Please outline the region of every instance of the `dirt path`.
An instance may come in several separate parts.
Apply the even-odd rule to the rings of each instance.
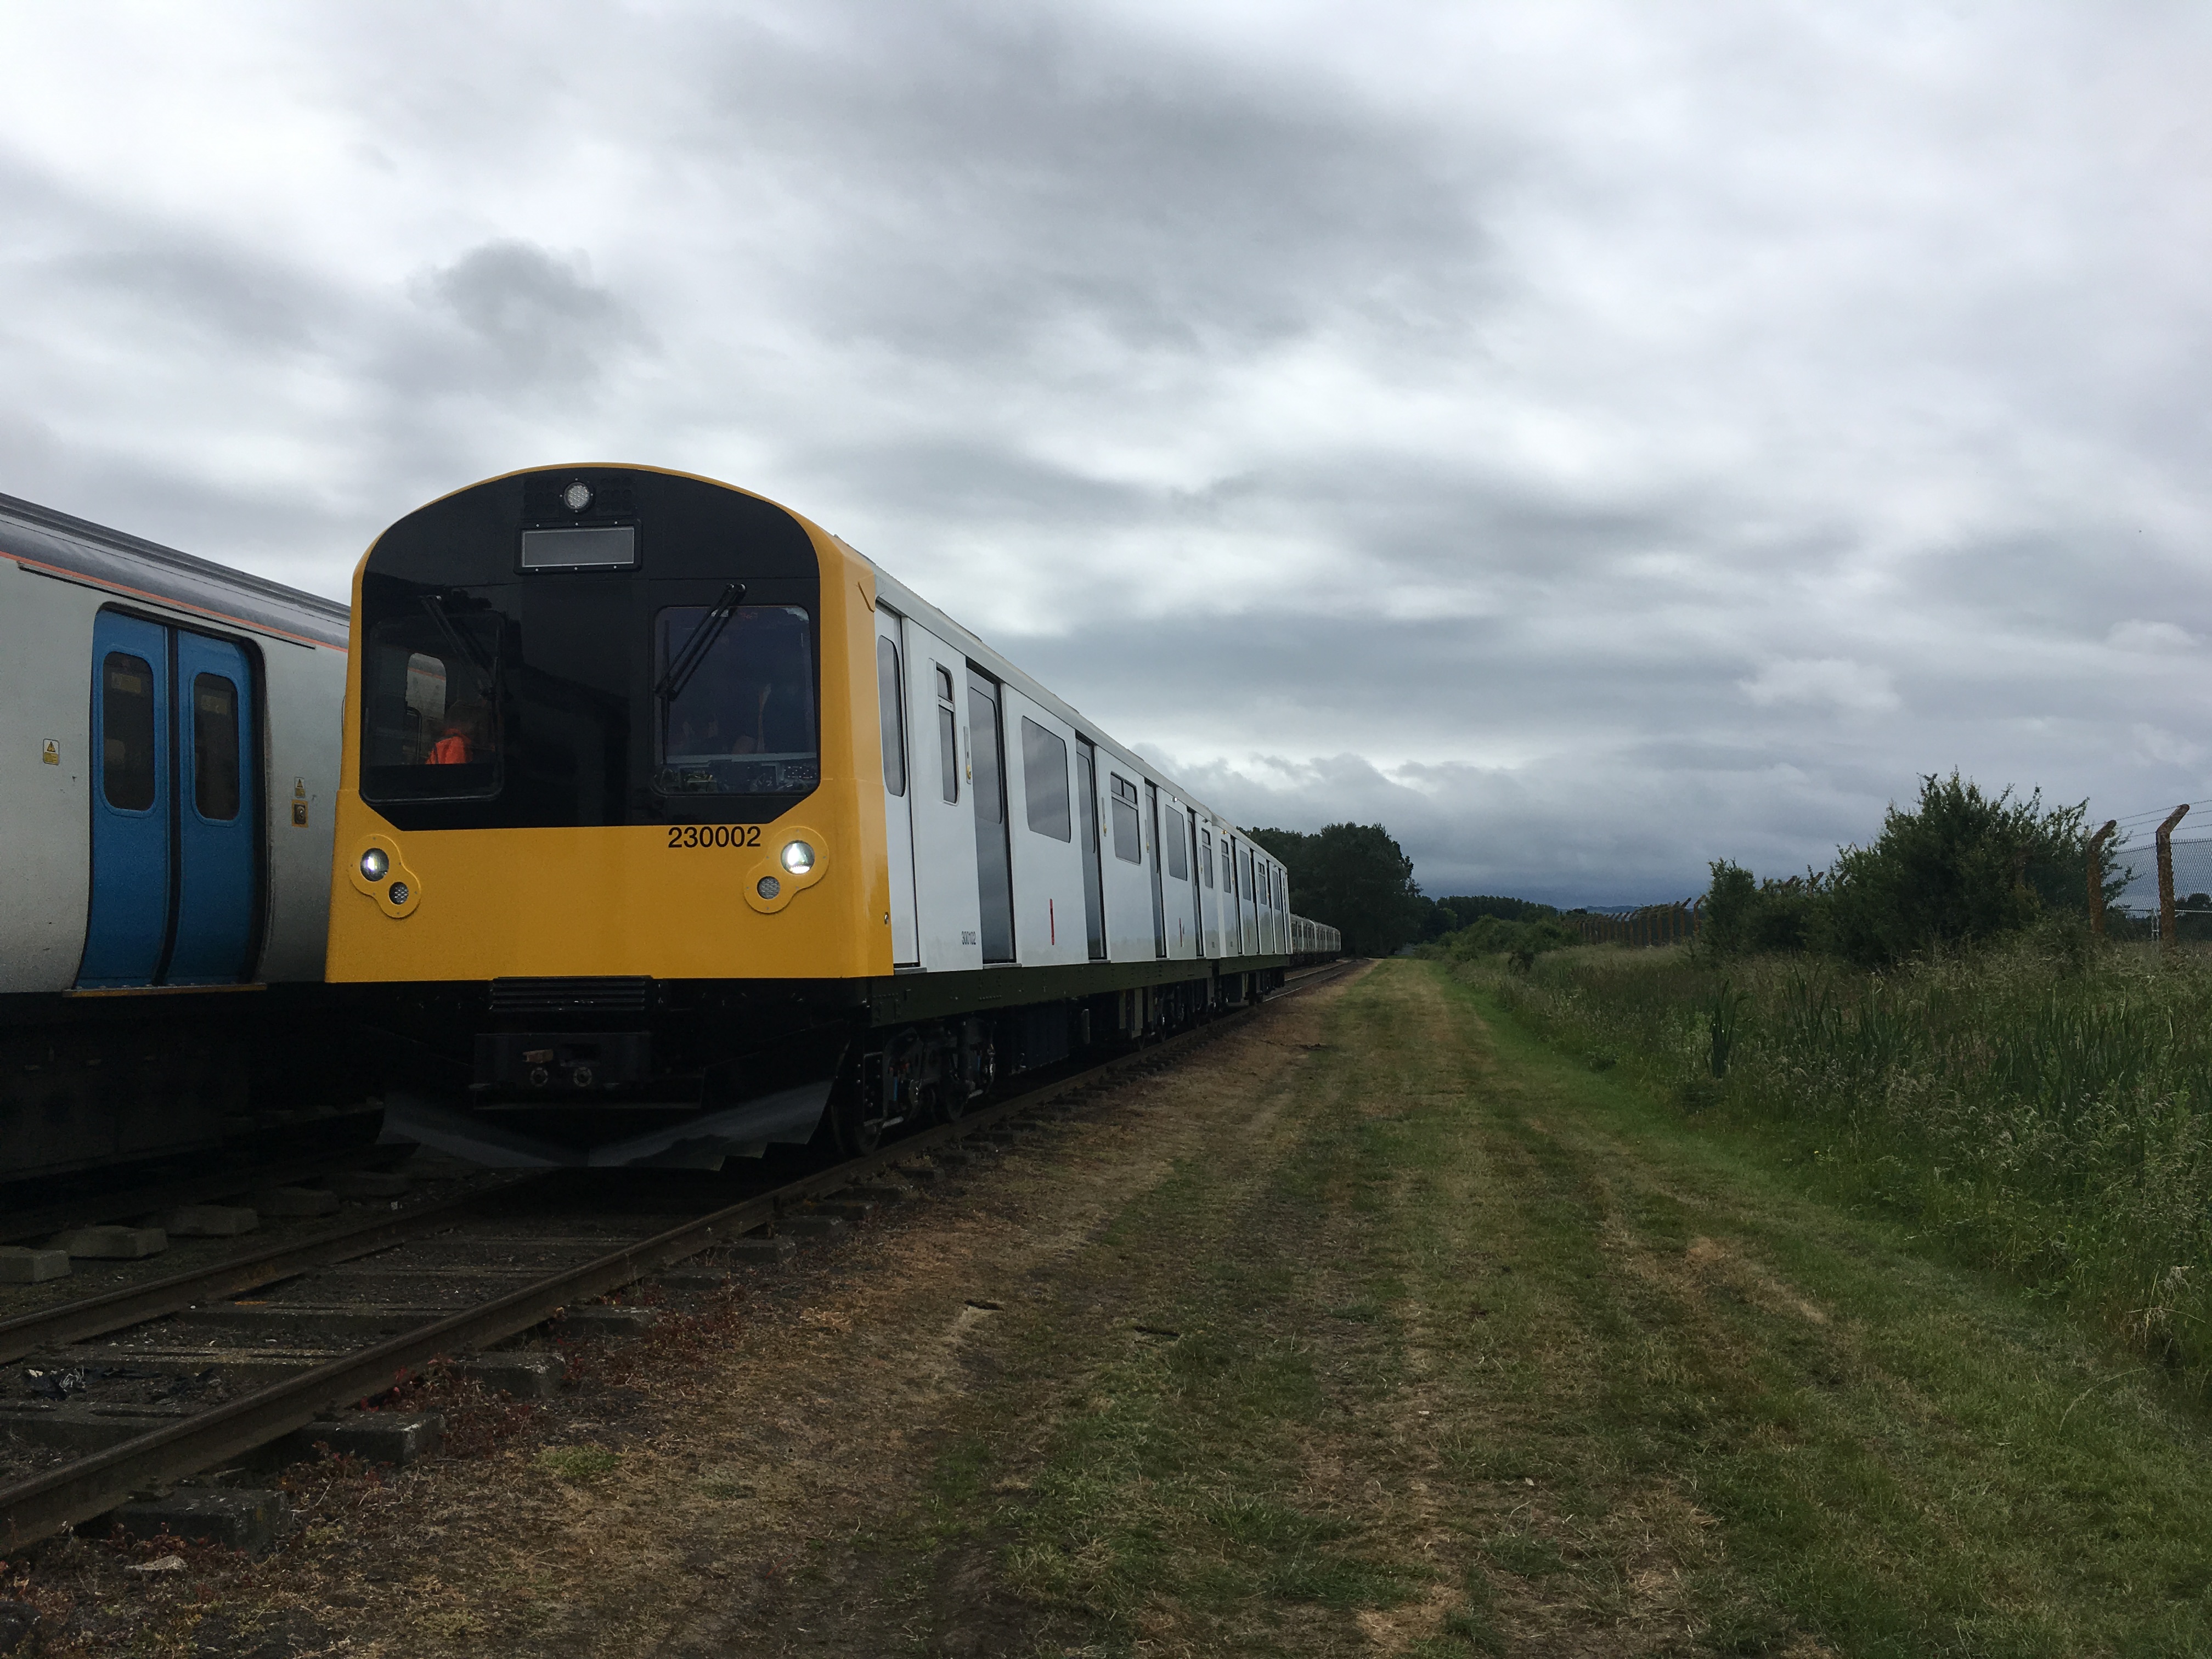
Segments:
[[[251,1567],[206,1559],[159,1581],[80,1543],[40,1570],[47,1598],[106,1607],[100,1628],[145,1653],[582,1656],[1178,1654],[2095,1653],[2203,1651],[2212,1562],[2196,1522],[2212,1495],[2202,1427],[2003,1289],[1947,1273],[1891,1229],[1809,1205],[1780,1173],[1486,1020],[1468,992],[1424,964],[1395,962],[1285,1001],[1162,1073],[1116,1085],[1042,1143],[864,1227],[849,1244],[754,1279],[731,1315],[684,1347],[608,1359],[574,1401],[513,1423],[488,1455],[442,1461],[381,1484],[351,1474],[306,1494],[313,1524],[274,1559]]]

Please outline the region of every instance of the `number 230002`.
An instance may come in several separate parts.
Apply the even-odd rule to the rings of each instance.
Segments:
[[[667,825],[668,848],[757,848],[760,844],[761,830],[757,825]]]

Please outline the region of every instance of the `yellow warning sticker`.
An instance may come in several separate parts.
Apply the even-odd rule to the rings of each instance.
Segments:
[[[43,763],[58,766],[59,763],[59,747],[58,740],[50,738],[43,740],[41,747],[41,759]]]

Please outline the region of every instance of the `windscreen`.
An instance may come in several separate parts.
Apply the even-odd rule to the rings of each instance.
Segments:
[[[447,799],[487,796],[499,788],[501,746],[497,674],[500,635],[497,619],[480,614],[454,614],[444,599],[424,598],[416,615],[387,618],[372,627],[363,669],[364,731],[362,791],[370,800]]]
[[[811,790],[818,779],[818,747],[811,618],[806,608],[791,605],[689,606],[662,608],[654,623],[659,723],[657,790],[667,795],[775,794]]]

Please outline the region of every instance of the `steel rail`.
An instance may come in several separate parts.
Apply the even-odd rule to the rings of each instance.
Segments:
[[[1064,1093],[1218,1036],[1247,1023],[1256,1009],[1251,1008],[1127,1054],[867,1154],[697,1218],[478,1305],[374,1344],[182,1420],[0,1488],[6,1551],[104,1513],[137,1493],[221,1463],[309,1425],[331,1404],[383,1392],[442,1354],[489,1346],[545,1322],[570,1304],[607,1293],[671,1264],[775,1221],[779,1212],[860,1182],[901,1162],[964,1139]]]
[[[485,1199],[544,1177],[537,1171],[394,1213],[386,1213],[148,1282],[0,1321],[0,1364],[14,1361],[46,1346],[83,1340],[187,1309],[198,1303],[234,1296],[325,1266],[386,1248]]]

